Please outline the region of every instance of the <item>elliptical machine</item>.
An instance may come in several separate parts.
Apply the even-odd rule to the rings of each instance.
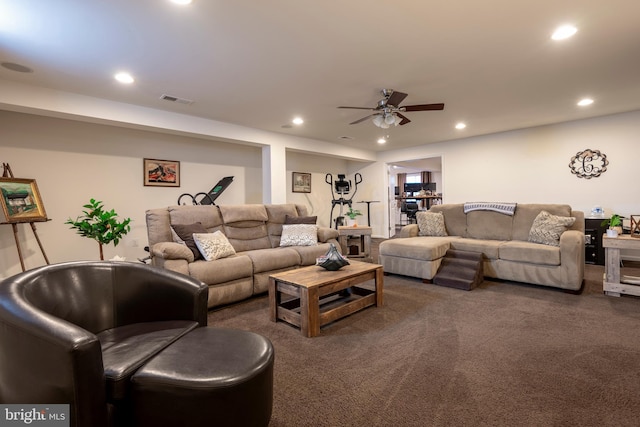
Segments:
[[[360,173],[355,173],[354,178],[355,185],[353,193],[348,199],[343,196],[347,195],[351,190],[352,184],[350,180],[347,181],[344,174],[338,174],[338,179],[334,182],[332,174],[328,173],[325,177],[325,182],[331,186],[332,196],[332,204],[329,224],[333,224],[333,212],[336,205],[340,205],[339,215],[335,220],[335,228],[345,225],[343,213],[343,206],[348,205],[351,209],[352,205],[352,200],[356,193],[358,185],[362,182],[362,177]],[[336,198],[336,193],[341,197]]]

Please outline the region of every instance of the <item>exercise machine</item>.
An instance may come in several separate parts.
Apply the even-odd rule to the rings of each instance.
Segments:
[[[352,184],[351,180],[345,180],[346,175],[342,174],[337,175],[338,179],[334,181],[332,174],[328,173],[325,177],[325,182],[331,186],[332,196],[332,204],[330,216],[330,224],[333,224],[333,212],[336,205],[340,205],[339,215],[335,220],[335,228],[345,225],[344,221],[343,210],[344,204],[352,208],[353,198],[357,191],[358,184],[362,183],[362,177],[360,173],[355,173],[354,180],[355,185],[353,188],[353,192],[349,198],[344,197],[351,192]],[[336,194],[340,196],[336,199]]]
[[[193,205],[215,205],[215,201],[227,187],[231,184],[233,180],[233,176],[227,176],[218,181],[218,183],[207,193],[203,192],[199,192],[194,195],[187,193],[180,195],[177,202],[178,205],[185,204],[181,202],[184,197],[190,198]]]

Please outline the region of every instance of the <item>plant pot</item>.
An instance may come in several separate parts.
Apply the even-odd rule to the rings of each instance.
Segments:
[[[618,236],[618,230],[610,228],[606,230],[607,237],[614,237],[614,238]]]

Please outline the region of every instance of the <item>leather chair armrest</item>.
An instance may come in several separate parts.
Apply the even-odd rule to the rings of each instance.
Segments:
[[[195,320],[202,326],[207,326],[207,312],[208,286],[202,282],[189,276],[168,270],[137,263],[119,262],[114,262],[113,278],[115,291],[114,300],[116,315],[116,326],[152,321],[175,320]]]
[[[190,263],[194,261],[194,256],[192,251],[185,245],[179,243],[173,242],[163,242],[153,245],[150,249],[150,253],[152,257],[158,257],[164,259],[183,259]]]
[[[318,241],[322,243],[325,243],[332,239],[336,239],[339,237],[339,233],[336,229],[325,227],[318,227]]]

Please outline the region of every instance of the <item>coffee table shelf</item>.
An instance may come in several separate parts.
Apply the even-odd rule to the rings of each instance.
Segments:
[[[269,292],[270,318],[274,322],[281,320],[300,328],[303,335],[307,337],[313,337],[319,335],[321,327],[370,306],[383,306],[383,271],[381,265],[354,261],[350,264],[337,271],[329,271],[317,266],[311,266],[270,275]],[[374,290],[356,286],[369,281],[374,281]],[[351,295],[342,297],[339,292],[351,287]]]

